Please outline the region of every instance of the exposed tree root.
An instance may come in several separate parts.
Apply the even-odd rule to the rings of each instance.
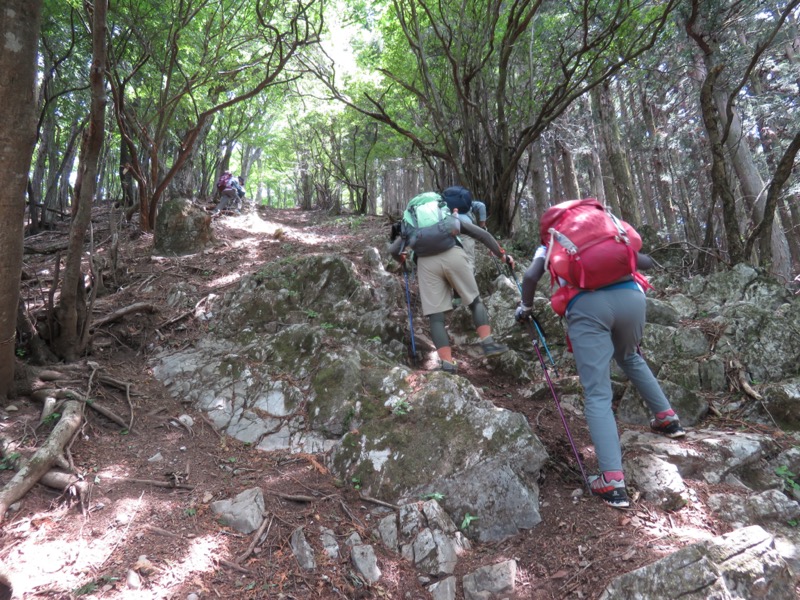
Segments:
[[[44,444],[40,447],[29,461],[23,466],[19,470],[0,492],[0,521],[1,523],[9,506],[20,499],[38,482],[45,476],[56,461],[63,453],[66,446],[78,430],[81,424],[83,416],[83,403],[72,400],[65,403],[58,422]]]

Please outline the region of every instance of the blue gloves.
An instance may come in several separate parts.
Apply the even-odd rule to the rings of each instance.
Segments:
[[[526,322],[531,318],[532,314],[532,308],[521,303],[516,309],[514,317],[517,322],[522,323]]]

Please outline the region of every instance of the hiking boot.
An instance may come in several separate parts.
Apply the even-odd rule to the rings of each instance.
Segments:
[[[660,434],[672,439],[679,438],[685,436],[685,430],[681,427],[679,419],[677,415],[669,415],[662,419],[656,418],[650,421],[650,427],[652,431]]]
[[[480,346],[483,353],[486,357],[498,355],[506,352],[510,349],[506,345],[495,342],[491,336],[489,336],[480,342]]]
[[[440,370],[444,372],[453,374],[457,373],[458,369],[456,361],[451,361],[441,360],[441,365]]]
[[[599,497],[608,505],[615,508],[628,508],[630,504],[626,490],[624,480],[615,480],[607,481],[603,474],[596,476],[589,476],[589,482],[590,488],[593,494]]]

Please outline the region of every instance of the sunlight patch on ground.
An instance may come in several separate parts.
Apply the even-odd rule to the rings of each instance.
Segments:
[[[78,539],[57,534],[62,519],[81,519],[74,508],[55,511],[8,524],[7,534],[25,532],[24,541],[16,546],[8,557],[8,564],[13,566],[13,582],[20,597],[35,591],[52,590],[60,593],[82,589],[87,592],[93,589],[99,591],[105,585],[114,586],[114,598],[141,598],[164,597],[156,593],[159,586],[172,587],[190,580],[192,575],[217,569],[214,557],[224,555],[228,549],[223,542],[214,535],[190,540],[181,558],[176,556],[177,562],[166,567],[156,560],[158,572],[150,575],[147,590],[124,590],[126,573],[133,566],[120,562],[120,556],[130,542],[139,535],[140,528],[155,515],[175,512],[174,499],[143,495],[138,497],[124,498],[114,501],[114,513],[92,512],[85,522]],[[197,590],[202,591],[202,585],[197,577]]]
[[[169,589],[181,584],[193,582],[193,574],[206,573],[218,569],[215,558],[229,555],[227,545],[219,535],[208,535],[190,540],[182,558],[171,564],[158,575],[154,575],[152,579],[152,586],[149,591],[155,597],[164,597],[158,591]],[[197,587],[195,592],[200,593],[206,591],[199,577],[195,580]]]

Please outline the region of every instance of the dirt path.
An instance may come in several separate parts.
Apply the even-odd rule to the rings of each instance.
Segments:
[[[86,507],[37,485],[3,524],[0,557],[10,566],[23,598],[187,598],[192,592],[203,598],[428,598],[415,573],[397,557],[381,550],[379,561],[384,577],[370,588],[354,576],[346,559],[323,564],[315,573],[301,572],[287,545],[293,529],[328,527],[344,538],[355,530],[368,539],[377,507],[360,499],[356,490],[340,485],[325,471],[323,457],[264,453],[218,434],[198,412],[170,396],[148,371],[148,357],[160,349],[189,347],[207,332],[208,323],[194,319],[191,307],[211,293],[221,293],[266,262],[288,253],[335,252],[359,261],[365,247],[385,242],[387,231],[381,218],[332,218],[315,212],[265,210],[213,222],[219,244],[210,252],[178,260],[150,258],[151,237],[130,230],[123,252],[128,272],[120,290],[97,301],[95,318],[140,301],[159,306],[157,314],[134,314],[97,330],[84,371],[70,383],[134,424],[127,430],[90,410],[68,457],[83,478],[94,483],[92,498]],[[726,531],[697,505],[669,515],[638,501],[629,512],[614,511],[595,499],[574,495],[581,482],[554,403],[527,400],[517,382],[486,371],[481,360],[463,365],[461,372],[499,406],[524,413],[552,457],[540,480],[543,522],[533,530],[494,546],[479,546],[459,563],[457,575],[509,558],[517,559],[521,598],[595,598],[613,577],[648,563],[702,537]],[[266,500],[264,537],[258,542],[219,524],[208,504],[256,486],[263,488]],[[23,397],[0,413],[0,436],[23,450],[32,449],[47,436],[51,423],[39,424],[40,406]],[[44,297],[53,256],[27,256],[25,268],[40,279],[26,284],[23,293],[32,303]],[[570,428],[589,466],[594,458],[582,417],[568,413]],[[94,367],[107,378],[130,384],[130,397],[123,389],[89,377]],[[189,304],[169,305],[181,293]],[[188,427],[178,420],[186,414],[194,422]],[[10,477],[10,471],[0,471],[1,484]]]

